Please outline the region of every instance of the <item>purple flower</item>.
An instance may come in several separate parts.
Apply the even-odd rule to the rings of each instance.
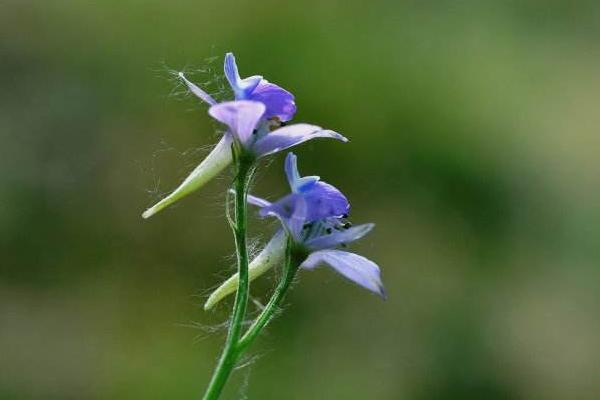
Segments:
[[[280,87],[258,76],[241,79],[232,53],[227,53],[224,65],[225,75],[233,90],[236,100],[221,103],[217,103],[210,95],[188,80],[180,73],[181,78],[193,94],[210,105],[209,114],[216,119],[226,125],[228,129],[214,149],[174,191],[142,214],[143,218],[148,218],[159,211],[200,188],[232,163],[231,145],[236,141],[251,157],[258,158],[272,154],[315,138],[331,138],[346,142],[348,140],[338,133],[310,124],[298,124],[282,126],[293,117],[296,111],[293,95]]]
[[[261,76],[253,76],[242,79],[239,74],[237,65],[233,53],[227,53],[225,57],[224,66],[224,71],[228,82],[233,91],[235,100],[248,100],[257,101],[263,103],[266,107],[263,118],[286,122],[292,119],[296,111],[296,107],[294,97],[291,93],[277,85],[269,82]],[[211,106],[217,103],[210,95],[186,78],[183,73],[179,73],[179,76],[188,87],[192,93]]]
[[[276,118],[284,122],[291,120],[296,112],[296,106],[294,100],[294,96],[286,90],[268,81],[261,76],[253,76],[245,79],[241,79],[239,74],[234,55],[228,52],[225,57],[225,63],[224,68],[226,77],[235,95],[235,100],[253,100],[263,103],[266,107],[264,118],[269,119]]]
[[[306,216],[310,215],[310,203],[301,197],[296,197],[291,217],[287,218],[278,215],[288,233],[293,239],[296,245],[308,255],[299,267],[306,269],[313,269],[321,265],[327,265],[348,279],[365,288],[385,298],[385,291],[381,279],[379,267],[372,261],[362,256],[344,250],[348,244],[362,238],[374,228],[374,224],[367,224],[352,226],[344,217],[331,217],[309,222]]]
[[[248,196],[248,202],[259,207],[261,216],[276,216],[284,227],[271,240],[265,248],[249,266],[251,281],[282,261],[285,253],[286,235],[292,238],[296,252],[304,254],[305,258],[300,267],[306,269],[314,269],[321,265],[327,265],[351,281],[385,298],[385,292],[381,279],[379,267],[372,261],[364,257],[345,250],[348,244],[362,238],[374,228],[374,224],[366,224],[353,226],[346,220],[350,206],[346,198],[338,189],[320,180],[315,176],[300,177],[297,168],[295,154],[289,153],[286,159],[285,170],[292,193],[273,203],[254,196]],[[209,310],[220,300],[237,289],[237,277],[236,273],[226,281],[210,295],[204,307]]]
[[[274,129],[270,122],[263,118],[266,108],[265,104],[255,101],[240,100],[216,104],[210,107],[208,114],[229,127],[226,135],[232,135],[234,140],[240,143],[247,152],[257,158],[275,153],[315,138],[333,138],[344,142],[348,140],[338,133],[330,130],[326,130],[318,126],[309,124],[294,124]]]
[[[287,179],[292,192],[272,204],[264,200],[259,199],[253,196],[249,197],[250,202],[261,207],[260,214],[262,217],[269,215],[277,216],[281,218],[288,219],[292,217],[296,202],[298,197],[303,198],[307,204],[306,224],[311,222],[330,217],[342,217],[348,214],[350,209],[350,205],[346,197],[335,187],[327,183],[320,181],[320,177],[316,176],[311,176],[301,177],[297,167],[297,157],[293,153],[289,153],[286,158],[284,167]]]

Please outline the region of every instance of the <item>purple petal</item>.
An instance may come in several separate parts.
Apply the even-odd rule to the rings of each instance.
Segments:
[[[236,100],[241,100],[250,99],[249,96],[255,89],[262,80],[262,76],[253,76],[242,80],[239,74],[237,65],[233,53],[227,53],[224,62],[224,71],[227,79],[234,92]]]
[[[336,188],[324,182],[316,182],[312,189],[304,193],[293,193],[283,197],[270,205],[260,210],[260,216],[275,215],[284,219],[289,219],[294,214],[297,203],[299,197],[304,200],[306,207],[304,218],[305,223],[313,222],[322,219],[333,217],[338,217],[348,213],[350,206],[346,197]]]
[[[230,52],[226,53],[224,61],[224,72],[226,77],[232,88],[237,86],[238,82],[241,80],[240,77],[235,59],[234,54]]]
[[[264,79],[262,79],[258,85],[249,95],[248,99],[259,101],[265,104],[267,108],[265,114],[265,118],[277,117],[284,122],[291,120],[296,112],[296,107],[294,97],[291,93],[275,84],[271,83]]]
[[[301,241],[301,233],[306,222],[307,212],[307,204],[304,198],[300,196],[296,200],[294,206],[294,211],[292,215],[289,219],[287,223],[288,228],[291,235],[296,241]]]
[[[252,205],[262,208],[271,206],[272,203],[264,199],[251,195],[247,195],[247,202]]]
[[[318,126],[307,124],[294,124],[277,129],[258,140],[253,147],[255,153],[259,156],[264,156],[278,152],[312,139],[317,138],[331,138],[345,142],[349,141],[345,137],[340,134],[330,130],[324,130]]]
[[[313,253],[302,263],[301,267],[308,269],[313,269],[322,264],[326,264],[348,279],[365,288],[379,295],[384,298],[386,297],[384,288],[381,279],[379,267],[373,262],[362,256],[352,253],[336,250],[322,250]]]
[[[349,213],[350,205],[343,193],[333,186],[324,182],[320,181],[311,186],[310,189],[302,193],[306,201],[308,209],[307,214],[307,221],[310,222],[326,218],[334,217],[338,217]]]
[[[299,195],[293,194],[289,194],[265,207],[262,208],[259,212],[260,216],[264,217],[269,216],[275,216],[281,219],[289,219],[293,214],[295,210],[296,201]]]
[[[314,251],[317,250],[336,248],[337,246],[355,241],[361,238],[371,231],[374,227],[374,224],[363,224],[341,231],[335,231],[328,235],[321,236],[306,242],[307,247]]]
[[[301,177],[298,170],[297,165],[297,156],[292,153],[288,153],[287,157],[286,157],[284,169],[287,177],[288,182],[293,192],[297,192],[296,193],[308,190],[315,182],[319,181],[320,177],[316,176],[311,176]]]
[[[259,213],[262,217],[271,216],[277,217],[297,241],[300,241],[300,234],[307,219],[308,206],[303,196],[296,194],[291,194],[261,209]]]
[[[209,110],[209,114],[216,119],[230,127],[232,133],[244,144],[248,143],[257,124],[263,115],[266,107],[261,103],[252,101],[241,100],[221,103],[212,106]]]
[[[179,76],[187,86],[192,93],[202,100],[210,105],[214,105],[218,103],[207,93],[190,81],[184,76],[183,72],[179,72]]]

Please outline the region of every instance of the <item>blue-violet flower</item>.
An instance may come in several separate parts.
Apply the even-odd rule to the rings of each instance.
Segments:
[[[284,89],[258,76],[241,79],[232,53],[227,53],[224,65],[225,74],[237,100],[217,103],[210,95],[188,80],[180,73],[181,78],[193,94],[210,105],[209,114],[229,128],[211,152],[173,192],[143,213],[143,217],[147,218],[201,187],[232,163],[232,143],[238,143],[250,157],[259,158],[275,153],[315,138],[331,138],[346,142],[346,138],[336,132],[309,124],[298,124],[283,126],[295,115],[296,109],[293,95]]]
[[[277,232],[266,246],[250,264],[249,269],[250,281],[284,260],[287,237],[291,238],[294,246],[306,255],[299,267],[306,269],[313,269],[322,264],[328,265],[346,278],[367,289],[385,298],[385,292],[381,279],[379,267],[372,261],[362,256],[343,250],[348,244],[361,238],[374,228],[374,224],[365,224],[352,227],[347,218],[350,206],[345,196],[336,188],[322,181],[316,176],[300,177],[297,167],[297,158],[292,152],[286,157],[285,170],[292,192],[274,203],[254,196],[248,196],[249,203],[260,207],[259,215],[264,216],[275,216],[281,221],[283,228]],[[209,309],[226,296],[237,290],[238,277],[236,273],[226,281],[209,296],[204,308]]]

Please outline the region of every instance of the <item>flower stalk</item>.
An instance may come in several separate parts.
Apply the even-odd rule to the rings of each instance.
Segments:
[[[249,260],[246,241],[247,235],[247,197],[248,189],[252,179],[255,167],[252,159],[241,153],[234,146],[233,151],[237,167],[234,185],[235,189],[234,216],[230,223],[234,236],[237,258],[239,280],[227,337],[221,356],[202,400],[214,400],[218,399],[241,353],[239,349],[238,344],[241,334],[247,307],[249,290],[249,279],[248,268]]]
[[[271,321],[277,311],[295,276],[301,263],[305,256],[297,254],[293,248],[293,244],[290,237],[286,249],[286,256],[281,278],[278,285],[275,289],[271,298],[263,310],[246,332],[240,340],[238,346],[241,352],[246,350],[252,343],[260,333],[265,326]]]
[[[240,357],[250,346],[276,314],[292,282],[305,255],[301,255],[294,251],[292,241],[288,240],[284,265],[282,272],[281,278],[270,299],[266,306],[241,338],[240,339],[241,324],[237,325],[233,330],[236,313],[236,311],[240,312],[241,307],[235,307],[244,300],[237,301],[242,297],[239,287],[236,298],[234,309],[234,316],[224,351],[220,361],[215,371],[203,400],[217,400],[227,380],[237,361]],[[247,274],[241,274],[239,281],[240,286],[248,283]],[[247,304],[248,292],[246,289],[245,299]]]

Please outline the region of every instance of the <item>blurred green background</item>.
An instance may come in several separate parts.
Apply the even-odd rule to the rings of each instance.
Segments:
[[[236,372],[223,399],[598,399],[600,395],[600,157],[600,46],[600,4],[596,1],[229,1],[4,1],[0,6],[0,399],[199,399],[224,339],[229,302],[206,314],[200,307],[207,293],[233,270],[233,245],[222,206],[228,175],[146,222],[140,218],[141,211],[179,183],[217,140],[216,127],[198,100],[189,96],[171,72],[182,70],[213,93],[222,90],[221,64],[224,52],[235,51],[243,75],[261,74],[295,93],[299,111],[295,120],[317,123],[344,133],[352,143],[312,142],[296,149],[303,174],[318,174],[344,191],[352,199],[354,223],[374,221],[378,228],[354,249],[380,263],[389,295],[386,303],[325,269],[301,273],[281,315],[254,346],[245,366]],[[272,199],[286,192],[281,155],[262,167],[254,192]],[[252,235],[260,244],[275,228],[275,224],[254,219]],[[253,295],[262,302],[274,284],[275,274],[253,285]]]

